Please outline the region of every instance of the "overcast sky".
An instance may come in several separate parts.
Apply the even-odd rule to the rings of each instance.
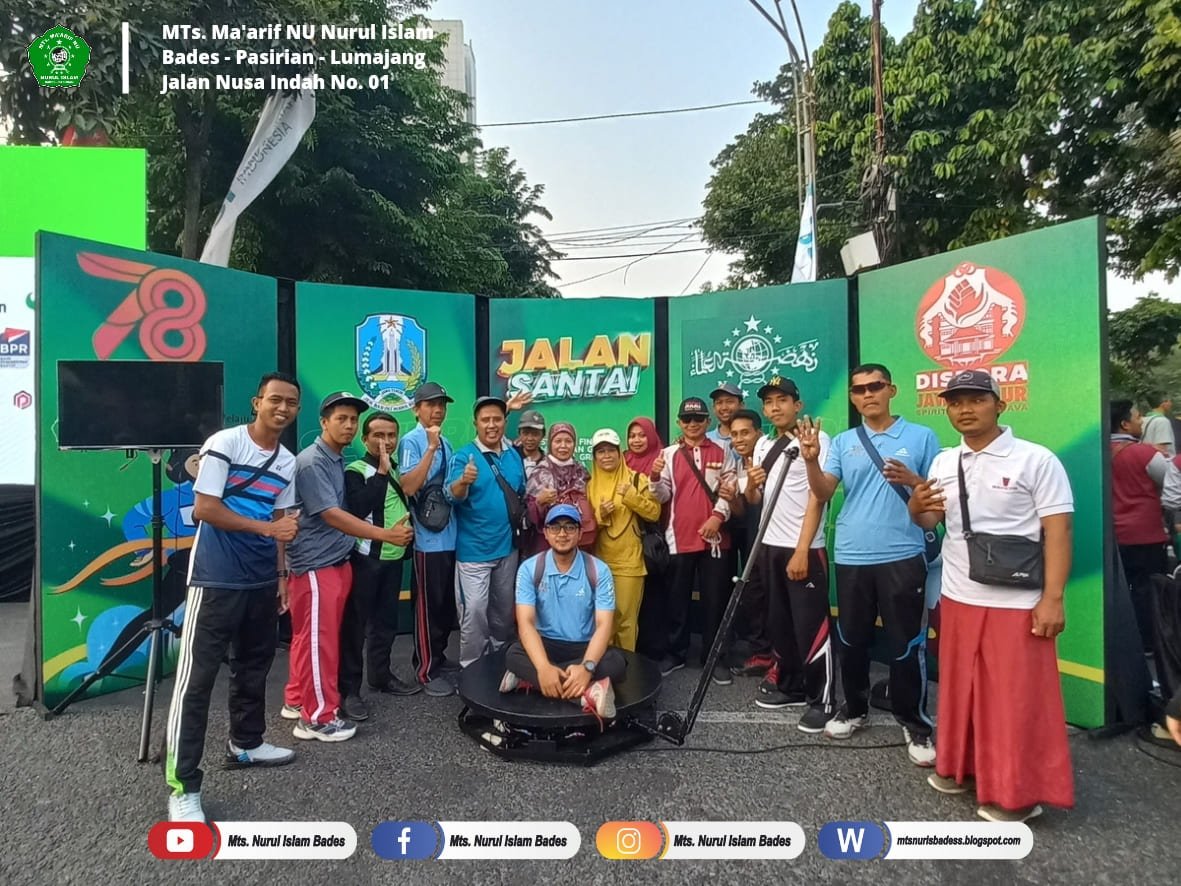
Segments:
[[[787,56],[784,43],[747,0],[438,0],[429,11],[433,18],[461,18],[476,58],[478,123],[486,124],[700,106],[748,100],[753,81],[771,79]],[[559,288],[567,297],[675,295],[696,292],[705,281],[722,282],[731,257],[705,252],[701,239],[680,227],[625,240],[585,231],[610,227],[682,222],[700,215],[713,158],[767,105],[747,105],[674,115],[483,129],[486,146],[507,146],[533,182],[545,184],[544,204],[554,216],[541,227],[569,258],[556,264]],[[1139,294],[1153,288],[1181,302],[1181,281],[1168,285],[1159,277],[1140,284],[1109,277],[1109,307],[1127,308]],[[839,0],[800,0],[804,29],[811,50],[820,42]],[[885,0],[882,14],[886,29],[898,38],[910,27],[916,0]],[[636,255],[664,248],[676,254],[649,258],[623,269]],[[587,256],[625,256],[589,260]]]

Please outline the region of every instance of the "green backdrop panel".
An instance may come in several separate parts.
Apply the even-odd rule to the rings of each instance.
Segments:
[[[548,426],[557,421],[571,422],[579,435],[576,457],[589,465],[591,436],[598,428],[609,427],[625,437],[628,424],[634,417],[655,415],[655,349],[653,301],[647,300],[600,298],[561,300],[502,299],[490,301],[490,332],[489,363],[490,393],[504,396],[525,390],[534,393],[533,407],[542,412]],[[510,423],[510,433],[515,434],[517,414]]]
[[[57,367],[58,360],[156,360],[166,358],[224,362],[226,426],[246,422],[259,377],[276,367],[276,283],[274,279],[86,240],[41,233],[38,239],[37,307],[38,311],[38,561],[43,699],[51,707],[98,666],[151,603],[150,519],[151,465],[145,454],[129,461],[124,451],[59,451],[55,445],[58,418]],[[164,481],[165,557],[169,556],[168,538],[191,539],[192,478],[185,470],[182,453],[164,452],[165,459],[178,454],[171,478]],[[147,640],[114,675],[91,686],[91,695],[123,688],[143,677],[147,659]],[[163,583],[171,600],[183,601],[186,550],[171,557]],[[175,638],[167,637],[165,662],[171,666],[176,654]]]
[[[1098,219],[1086,219],[864,274],[860,283],[861,359],[887,364],[900,391],[893,404],[897,413],[933,427],[944,446],[959,443],[938,396],[956,370],[986,366],[999,381],[1008,408],[1002,421],[1022,437],[1049,447],[1064,462],[1075,496],[1073,570],[1066,594],[1067,629],[1057,642],[1068,720],[1086,727],[1102,725],[1104,707],[1104,586],[1107,568],[1104,554],[1108,507],[1105,473],[1105,358],[1103,344],[1106,309],[1103,285],[1102,225]]]

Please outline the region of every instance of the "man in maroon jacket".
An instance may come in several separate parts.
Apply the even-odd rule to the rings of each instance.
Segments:
[[[1162,514],[1160,493],[1168,467],[1168,461],[1155,446],[1139,441],[1143,417],[1130,400],[1117,400],[1110,404],[1112,500],[1116,540],[1145,649],[1151,649],[1154,632],[1150,613],[1151,575],[1165,573],[1167,568],[1166,545],[1168,538]]]
[[[665,635],[655,641],[661,652],[660,669],[666,675],[684,666],[689,644],[689,606],[695,578],[704,608],[702,664],[719,626],[733,586],[723,551],[729,551],[730,540],[723,526],[731,514],[726,498],[735,487],[734,469],[721,445],[706,437],[710,414],[705,401],[692,396],[682,401],[678,413],[678,425],[683,435],[678,442],[664,449],[653,464],[649,478],[658,501],[671,502],[666,537],[671,556],[661,625]],[[723,685],[732,683],[732,677],[726,667],[714,666],[713,682]]]

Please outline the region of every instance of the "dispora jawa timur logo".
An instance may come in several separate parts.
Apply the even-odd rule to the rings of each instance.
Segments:
[[[938,394],[955,374],[966,369],[987,368],[1002,387],[1002,397],[1012,404],[1025,402],[1028,365],[1025,361],[1010,363],[995,363],[1017,340],[1025,323],[1026,307],[1024,293],[1015,279],[998,269],[964,262],[931,286],[920,300],[916,314],[916,337],[924,353],[944,369],[918,373],[916,380],[920,408],[943,409]]]

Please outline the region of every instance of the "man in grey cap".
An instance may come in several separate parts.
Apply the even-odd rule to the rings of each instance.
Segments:
[[[414,614],[414,667],[416,676],[429,696],[444,697],[454,694],[456,688],[443,674],[458,671],[458,664],[447,659],[445,653],[450,635],[456,626],[454,587],[456,528],[450,505],[443,496],[443,482],[453,448],[441,432],[449,404],[454,402],[442,385],[427,381],[415,390],[413,408],[419,423],[400,441],[399,458],[403,491],[411,500],[414,531],[414,581],[411,597]]]
[[[300,534],[287,546],[288,584],[293,633],[282,717],[298,720],[292,732],[296,738],[329,742],[345,741],[355,735],[356,724],[339,716],[340,712],[368,715],[364,710],[343,712],[338,685],[340,625],[352,582],[350,558],[355,537],[398,545],[408,543],[405,526],[378,527],[354,516],[346,509],[343,452],[356,436],[359,415],[369,407],[362,399],[344,390],[327,395],[320,407],[321,436],[297,455],[295,485],[297,511],[301,519]]]
[[[543,416],[536,410],[526,410],[522,414],[518,424],[518,436],[514,446],[522,458],[525,469],[527,483],[533,471],[546,455],[541,449],[541,442],[545,433],[546,426]]]
[[[734,459],[735,455],[730,439],[730,423],[736,412],[744,407],[744,395],[742,389],[732,382],[721,383],[711,393],[713,411],[718,423],[717,427],[707,432],[707,437],[722,446],[726,453],[728,459]]]

